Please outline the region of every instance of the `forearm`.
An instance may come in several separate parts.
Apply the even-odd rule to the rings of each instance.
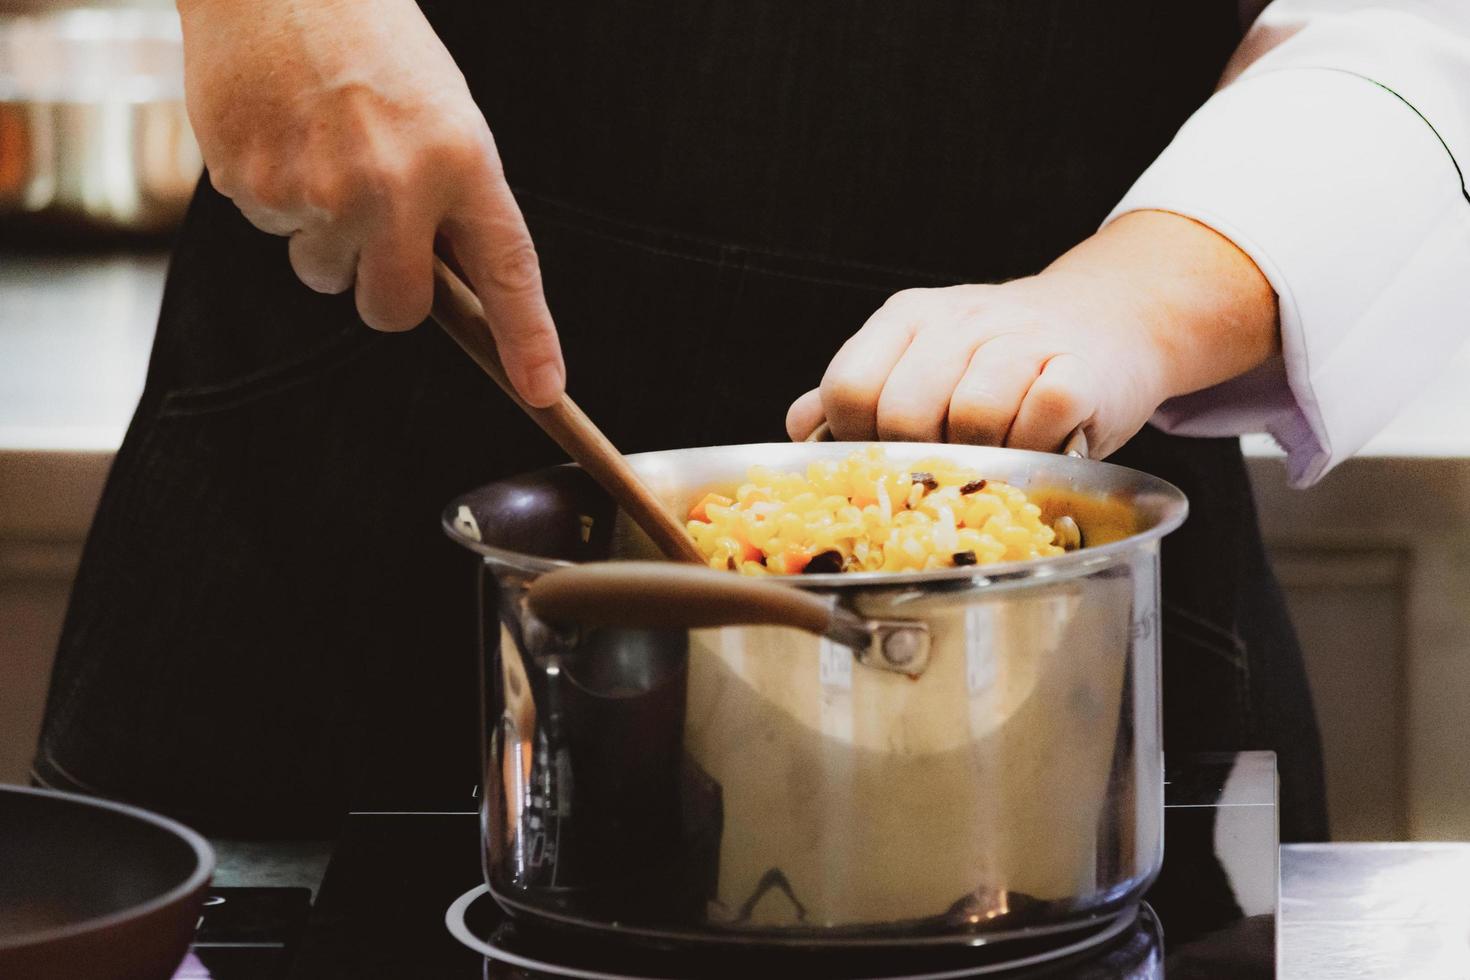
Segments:
[[[1175,434],[1213,437],[1267,431],[1286,449],[1292,482],[1307,485],[1362,447],[1443,366],[1465,337],[1464,311],[1470,308],[1470,195],[1465,182],[1470,156],[1470,6],[1460,0],[1279,0],[1268,7],[1232,61],[1221,90],[1201,108],[1114,210],[1115,215],[1151,208],[1188,215],[1220,231],[1250,255],[1279,295],[1281,366],[1167,401],[1152,421]]]

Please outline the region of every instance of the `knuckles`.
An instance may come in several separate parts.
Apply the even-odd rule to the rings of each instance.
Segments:
[[[427,279],[392,283],[379,282],[370,284],[359,278],[356,286],[355,299],[359,315],[368,326],[383,332],[401,332],[410,330],[422,323],[429,315],[432,303],[432,285]]]
[[[484,169],[492,158],[483,125],[451,123],[423,148],[422,155],[425,168],[441,174],[446,173],[455,177],[469,177]]]
[[[1043,372],[1048,359],[1062,353],[1083,357],[1087,332],[1073,320],[1075,313],[1067,304],[1054,304],[1024,281],[1014,283],[904,289],[890,295],[881,308],[887,329],[902,323],[914,332],[914,344],[926,344],[926,357],[953,346],[956,357],[983,357],[983,369],[978,377],[973,368],[956,385],[937,417],[931,417],[929,392],[891,390],[891,379],[873,379],[846,346],[831,362],[820,386],[822,403],[835,434],[842,438],[878,438],[923,441],[944,437],[957,442],[1000,444],[1007,437],[1024,404],[1037,423],[1074,424],[1092,412],[1095,401],[1085,381],[1079,383],[1072,372],[1052,378]]]
[[[300,148],[221,146],[206,154],[211,184],[221,194],[245,206],[300,213],[318,223],[340,222],[359,214],[435,199],[441,207],[444,195],[469,181],[494,177],[498,172],[481,124],[448,121],[434,125],[430,131],[380,143],[344,137],[337,128],[323,127]]]
[[[998,441],[999,435],[1003,435],[1013,413],[1005,407],[994,397],[961,388],[953,394],[948,410],[950,432],[963,436],[966,442],[981,439]]]
[[[880,401],[876,419],[876,427],[880,439],[891,441],[934,441],[938,439],[939,433],[933,419],[924,416],[906,407],[892,408],[886,407]]]
[[[883,304],[883,308],[892,311],[906,310],[926,304],[935,290],[924,288],[907,288],[891,294]]]
[[[1032,401],[1035,409],[1044,418],[1054,420],[1069,420],[1081,412],[1081,402],[1077,394],[1068,387],[1049,383],[1038,382],[1028,396],[1028,401]]]
[[[523,238],[489,255],[485,272],[496,288],[507,293],[525,293],[539,288],[540,280],[539,262],[534,246],[528,238]]]
[[[857,413],[871,415],[878,393],[838,370],[832,370],[823,378],[820,388],[822,404],[834,426]]]
[[[937,323],[979,313],[991,305],[996,295],[995,286],[987,284],[964,284],[945,287],[916,287],[903,289],[892,294],[882,306],[887,311],[930,319]]]

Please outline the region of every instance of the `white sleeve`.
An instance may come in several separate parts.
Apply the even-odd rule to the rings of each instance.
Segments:
[[[1352,0],[1276,0],[1267,7],[1231,61],[1219,91],[1197,111],[1106,220],[1139,208],[1172,211],[1198,220],[1229,238],[1255,261],[1279,295],[1283,356],[1250,375],[1165,403],[1153,422],[1175,434],[1220,436],[1267,430],[1286,449],[1293,484],[1308,485],[1360,448],[1413,396],[1470,334],[1470,0],[1359,2]]]

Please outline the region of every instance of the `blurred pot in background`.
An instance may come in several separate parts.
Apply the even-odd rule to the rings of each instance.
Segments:
[[[0,17],[0,219],[10,230],[50,237],[96,237],[99,233],[166,234],[180,222],[203,165],[184,110],[181,38],[177,15],[170,9],[73,9]]]

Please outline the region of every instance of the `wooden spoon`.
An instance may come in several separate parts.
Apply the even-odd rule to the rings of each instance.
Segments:
[[[627,514],[641,527],[668,558],[704,564],[704,559],[683,528],[639,478],[617,448],[565,393],[549,408],[535,408],[522,399],[508,380],[480,301],[458,275],[437,257],[434,263],[434,297],[431,315],[440,325],[501,389],[607,491]]]

